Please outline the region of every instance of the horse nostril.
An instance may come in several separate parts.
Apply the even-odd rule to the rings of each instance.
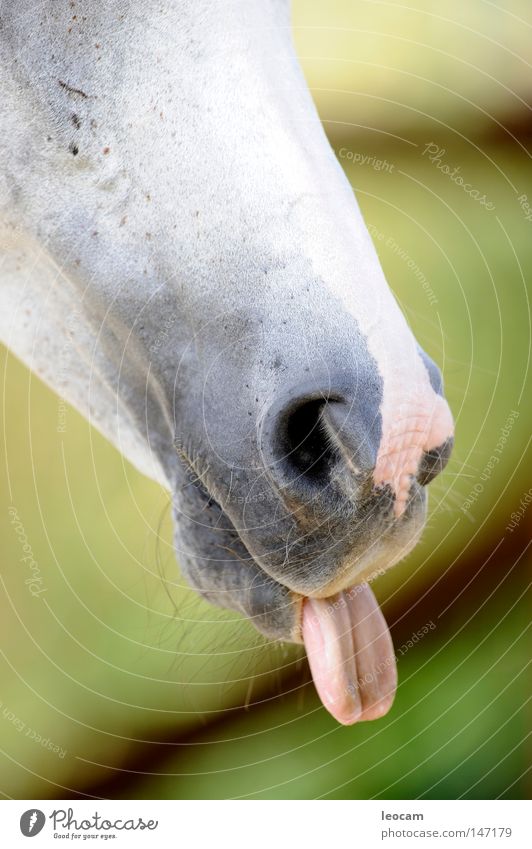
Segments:
[[[417,477],[419,483],[424,486],[428,485],[445,467],[450,457],[454,442],[453,438],[449,438],[440,446],[429,451],[425,452],[421,460]]]
[[[297,473],[316,483],[323,482],[336,456],[334,450],[328,441],[322,417],[326,401],[322,398],[304,401],[290,411],[281,424],[279,435],[284,462]]]
[[[381,396],[377,386],[361,375],[353,377],[343,375],[332,384],[329,373],[321,388],[315,380],[286,387],[277,397],[260,422],[259,440],[265,464],[276,484],[285,490],[285,496],[314,504],[329,502],[341,492],[347,491],[351,497],[353,489],[366,482],[374,467],[380,441],[381,421],[379,410]]]

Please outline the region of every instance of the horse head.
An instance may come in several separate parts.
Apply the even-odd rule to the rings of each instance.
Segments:
[[[368,582],[406,555],[418,540],[425,520],[427,483],[445,466],[453,441],[453,424],[438,368],[419,347],[385,280],[353,193],[326,139],[292,49],[285,3],[262,0],[216,4],[204,0],[174,4],[144,2],[106,6],[87,0],[73,9],[25,0],[5,14],[3,90],[8,107],[3,144],[11,172],[3,190],[3,219],[13,239],[11,299],[16,299],[15,252],[19,268],[32,269],[40,319],[55,329],[36,351],[35,330],[8,334],[12,348],[56,387],[53,346],[68,308],[80,314],[74,348],[85,353],[107,388],[91,406],[82,365],[62,391],[85,413],[96,406],[98,426],[136,463],[143,451],[172,492],[178,561],[193,588],[215,604],[241,611],[269,638],[305,642],[316,685],[326,706],[343,723],[380,716],[389,708],[396,687],[395,664],[388,630]],[[24,27],[24,16],[31,13],[32,29]]]

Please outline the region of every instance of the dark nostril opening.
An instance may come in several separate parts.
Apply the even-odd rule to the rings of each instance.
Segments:
[[[417,477],[420,484],[424,486],[429,484],[445,467],[450,457],[453,448],[454,440],[450,438],[437,448],[430,451],[425,452],[421,461]]]
[[[322,483],[326,478],[333,463],[337,458],[334,448],[330,445],[322,418],[322,414],[326,401],[320,399],[307,401],[291,411],[285,419],[280,436],[280,441],[284,462],[296,472],[317,483]]]

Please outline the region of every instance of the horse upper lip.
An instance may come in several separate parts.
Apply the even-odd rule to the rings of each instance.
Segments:
[[[181,450],[180,457],[195,478],[186,485],[196,487],[206,504],[210,503],[224,516],[233,537],[242,546],[244,559],[249,559],[265,578],[298,597],[324,598],[379,575],[408,553],[418,539],[422,524],[420,511],[413,511],[410,515],[413,521],[394,520],[388,522],[389,517],[379,504],[363,506],[359,516],[354,504],[354,521],[348,535],[340,535],[336,543],[334,535],[327,537],[327,528],[332,534],[330,520],[313,518],[315,525],[304,529],[299,521],[297,537],[290,540],[290,552],[283,541],[285,528],[280,525],[272,533],[272,546],[268,547],[268,536],[263,533],[269,522],[258,523],[257,530],[263,532],[255,538],[253,525],[245,526],[242,522],[242,510],[227,508],[225,497],[205,473],[202,477]],[[365,533],[358,539],[356,530],[366,526],[364,509],[379,515],[384,524],[366,537]],[[282,515],[276,519],[284,522],[296,513],[279,494],[279,503],[283,509]],[[414,482],[415,501],[423,488]],[[275,508],[268,502],[268,516],[271,508],[273,528]],[[342,509],[338,516],[346,518]]]

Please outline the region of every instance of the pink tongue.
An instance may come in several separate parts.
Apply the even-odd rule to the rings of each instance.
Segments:
[[[384,715],[391,707],[397,685],[396,665],[392,641],[386,622],[373,593],[367,584],[360,584],[327,599],[306,598],[303,611],[303,637],[316,689],[325,707],[342,724],[349,725],[358,721],[375,719]]]

